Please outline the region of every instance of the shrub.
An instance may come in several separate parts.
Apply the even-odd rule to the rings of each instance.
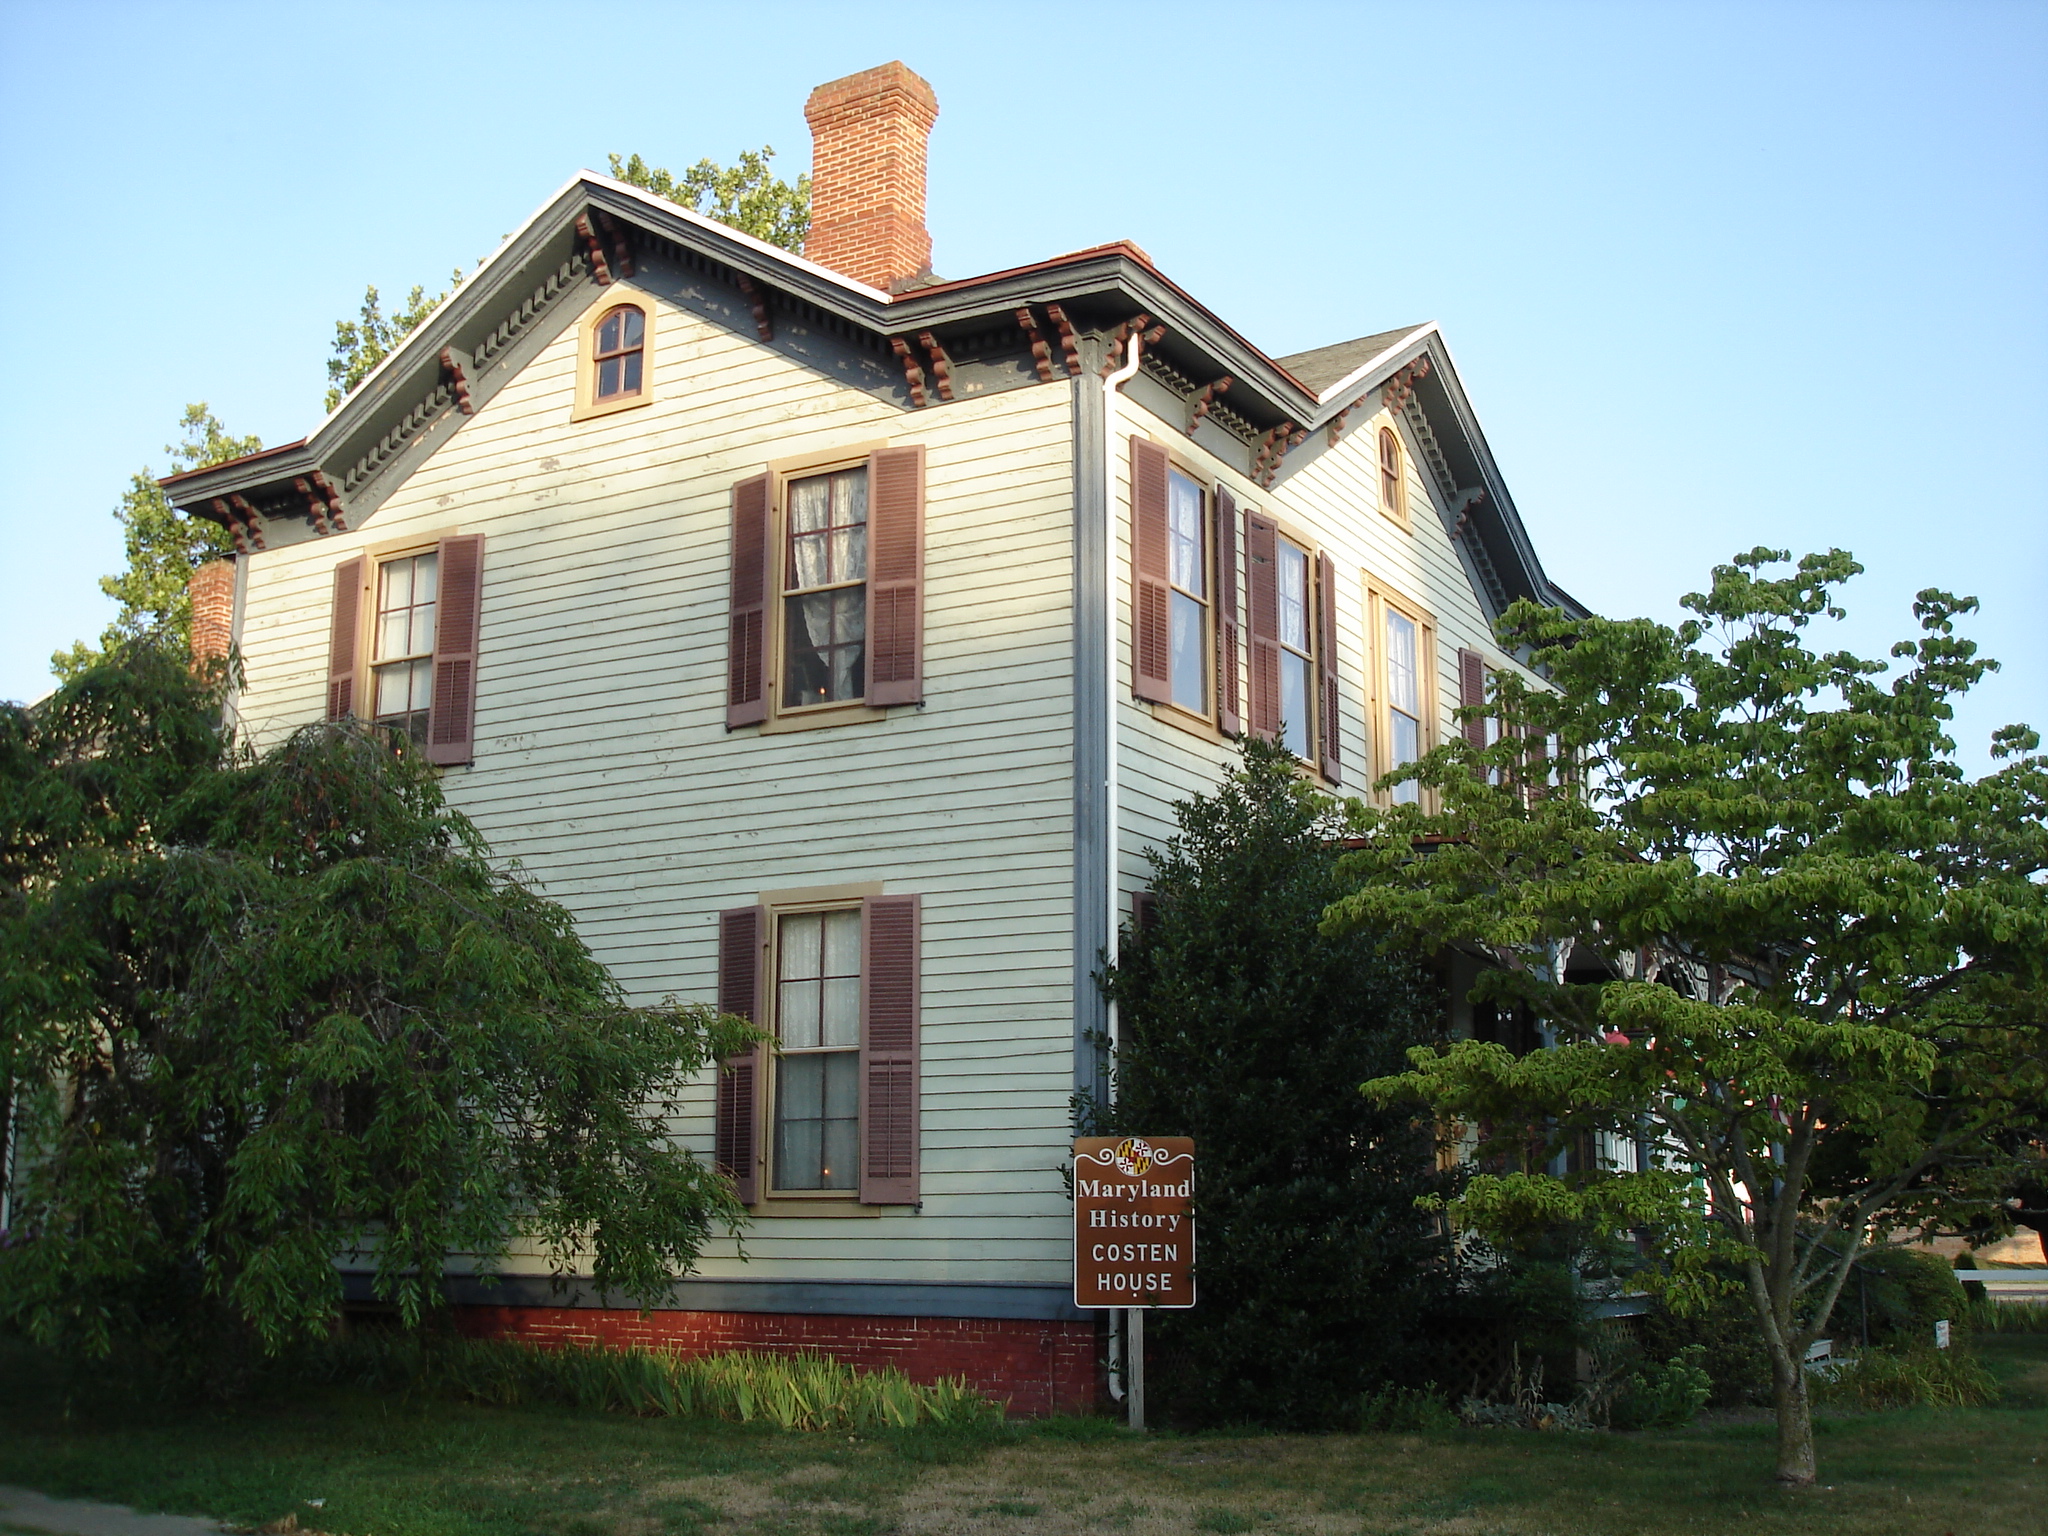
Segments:
[[[1459,1424],[1458,1415],[1433,1388],[1417,1389],[1388,1384],[1367,1393],[1361,1399],[1357,1426],[1360,1433],[1384,1432],[1403,1433],[1426,1432],[1454,1428]]]
[[[1696,1344],[1683,1347],[1674,1357],[1661,1363],[1651,1362],[1629,1376],[1610,1408],[1610,1424],[1616,1429],[1639,1429],[1673,1427],[1690,1422],[1708,1402],[1713,1390],[1713,1380],[1701,1363],[1706,1352],[1703,1346]]]
[[[1640,1321],[1644,1358],[1659,1365],[1679,1358],[1691,1349],[1698,1349],[1711,1380],[1708,1402],[1715,1407],[1766,1406],[1772,1402],[1772,1376],[1769,1358],[1760,1336],[1749,1296],[1737,1288],[1717,1294],[1700,1313],[1679,1315],[1658,1301]]]
[[[1819,1403],[1870,1410],[1880,1410],[1914,1406],[1951,1407],[1973,1406],[1996,1400],[2001,1392],[1994,1378],[1966,1349],[1919,1347],[1898,1351],[1872,1347],[1847,1356],[1836,1371],[1813,1379],[1813,1395]]]
[[[1194,1137],[1201,1162],[1193,1199],[1200,1228],[1200,1307],[1155,1313],[1147,1326],[1155,1404],[1176,1419],[1310,1429],[1350,1427],[1361,1395],[1377,1382],[1420,1380],[1419,1321],[1446,1274],[1445,1244],[1415,1198],[1437,1188],[1432,1127],[1409,1109],[1375,1106],[1358,1091],[1363,1080],[1401,1068],[1406,1047],[1434,1037],[1440,1010],[1408,963],[1384,954],[1371,936],[1326,937],[1317,926],[1338,890],[1341,820],[1333,800],[1303,783],[1286,751],[1253,740],[1221,787],[1176,805],[1177,831],[1153,857],[1157,920],[1128,935],[1103,985],[1121,1009],[1115,1099],[1100,1130]]]
[[[1934,1254],[1915,1249],[1877,1249],[1858,1261],[1836,1307],[1834,1327],[1837,1337],[1867,1336],[1868,1344],[1891,1349],[1931,1347],[1937,1319],[1960,1320],[1964,1315],[1968,1300],[1948,1261]]]

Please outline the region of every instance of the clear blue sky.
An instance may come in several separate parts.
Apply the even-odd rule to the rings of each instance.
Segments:
[[[1876,653],[1908,630],[1911,594],[1937,584],[1984,600],[1972,631],[2005,665],[1958,722],[1967,761],[1981,770],[1988,731],[2014,718],[2048,724],[2048,3],[1917,4],[1159,4],[868,6],[166,4],[0,3],[0,190],[17,296],[0,357],[0,698],[41,694],[51,650],[97,633],[112,611],[93,580],[122,559],[111,510],[130,472],[154,465],[184,403],[206,399],[234,430],[286,442],[317,420],[332,329],[373,281],[390,294],[473,264],[571,174],[617,149],[676,167],[772,142],[791,174],[809,158],[801,104],[813,84],[899,56],[936,86],[930,220],[941,274],[962,277],[1122,236],[1270,352],[1286,353],[1417,320],[1441,321],[1540,554],[1558,581],[1601,612],[1669,617],[1714,561],[1755,545],[1852,549],[1870,569],[1850,590],[1845,642]]]

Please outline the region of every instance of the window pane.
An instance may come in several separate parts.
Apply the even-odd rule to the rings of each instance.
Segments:
[[[381,611],[389,611],[409,606],[412,600],[413,561],[401,559],[384,562],[381,568],[382,588],[379,605]]]
[[[1170,616],[1171,644],[1171,695],[1174,703],[1198,713],[1207,713],[1205,605],[1176,590],[1172,593]]]
[[[375,656],[378,659],[408,655],[409,609],[400,609],[380,615]]]
[[[374,714],[378,719],[404,713],[410,710],[411,669],[408,665],[400,665],[377,669]]]
[[[431,659],[422,659],[411,664],[410,706],[413,711],[426,711],[431,705],[434,664]]]
[[[1415,717],[1397,710],[1390,713],[1390,769],[1416,761],[1420,755],[1420,723]],[[1419,799],[1419,786],[1411,781],[1395,786],[1392,798],[1398,803],[1417,803]]]
[[[820,996],[824,982],[812,980],[787,980],[780,983],[778,1011],[779,1035],[785,1047],[794,1050],[814,1048],[821,1044],[820,1017]]]
[[[782,979],[807,979],[821,976],[823,914],[805,914],[783,917],[780,924],[780,959],[779,974]]]
[[[624,372],[624,380],[621,393],[631,394],[639,391],[641,386],[643,354],[637,350],[629,353],[623,358]]]
[[[1418,627],[1415,622],[1392,608],[1386,610],[1386,640],[1388,700],[1391,708],[1419,718]]]
[[[838,528],[831,535],[830,579],[837,581],[864,580],[866,573],[866,526],[857,526]]]
[[[627,347],[641,347],[644,337],[644,314],[636,308],[628,308],[622,312],[624,344]]]
[[[413,586],[411,600],[415,604],[435,601],[437,597],[438,573],[438,554],[428,553],[414,557],[410,563],[413,568]]]
[[[776,1186],[785,1189],[852,1189],[857,1187],[858,1107],[858,1053],[849,1051],[780,1058],[778,1064]]]
[[[864,525],[867,520],[867,476],[865,468],[840,472],[834,478],[835,522]]]
[[[607,316],[601,321],[597,335],[597,350],[599,354],[611,353],[620,350],[620,327],[621,315],[616,312]]]
[[[793,534],[824,530],[830,524],[831,491],[829,477],[814,477],[793,482],[789,489],[790,526]]]
[[[822,968],[819,974],[838,977],[859,976],[860,970],[861,913],[851,909],[819,915],[822,925]]]
[[[1308,558],[1304,551],[1284,541],[1277,544],[1278,570],[1280,637],[1284,644],[1304,652],[1309,651],[1307,605],[1308,599]]]
[[[825,1046],[854,1046],[860,1044],[860,981],[858,977],[843,977],[826,980],[818,984],[823,990],[818,1044]]]
[[[1298,758],[1308,759],[1311,711],[1310,672],[1311,665],[1308,658],[1284,650],[1281,654],[1281,690],[1282,744]]]
[[[411,612],[411,620],[407,645],[408,652],[415,655],[431,653],[435,649],[437,604],[430,601],[415,605]]]
[[[1206,596],[1203,530],[1202,526],[1203,493],[1196,483],[1177,473],[1169,473],[1169,540],[1172,584],[1193,596]]]
[[[791,708],[830,701],[830,594],[787,598],[785,605],[785,674],[784,705]]]
[[[597,396],[604,399],[620,393],[621,368],[619,359],[615,358],[599,363],[597,371]]]

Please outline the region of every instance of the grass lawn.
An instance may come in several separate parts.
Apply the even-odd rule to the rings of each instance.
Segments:
[[[1983,1410],[1916,1410],[1823,1420],[1819,1436],[1823,1487],[1787,1494],[1770,1485],[1771,1425],[1759,1421],[1632,1435],[1542,1435],[1505,1429],[1374,1436],[1153,1435],[1136,1438],[1094,1421],[1061,1421],[964,1440],[929,1431],[860,1439],[616,1415],[383,1400],[333,1388],[224,1413],[101,1399],[66,1416],[45,1360],[18,1349],[0,1350],[0,1482],[260,1525],[296,1512],[301,1529],[357,1536],[645,1536],[668,1532],[862,1536],[890,1533],[1385,1533],[1522,1536],[1727,1531],[1800,1533],[2015,1533],[2048,1527],[2048,1335],[1992,1335],[1974,1345],[2007,1385],[2005,1402]]]

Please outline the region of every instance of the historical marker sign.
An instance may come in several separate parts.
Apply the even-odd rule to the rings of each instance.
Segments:
[[[1191,1138],[1081,1137],[1074,1140],[1075,1224],[1075,1302],[1078,1307],[1147,1308],[1188,1308],[1196,1304],[1193,1279],[1194,1233],[1191,1196],[1194,1173],[1194,1144]]]

